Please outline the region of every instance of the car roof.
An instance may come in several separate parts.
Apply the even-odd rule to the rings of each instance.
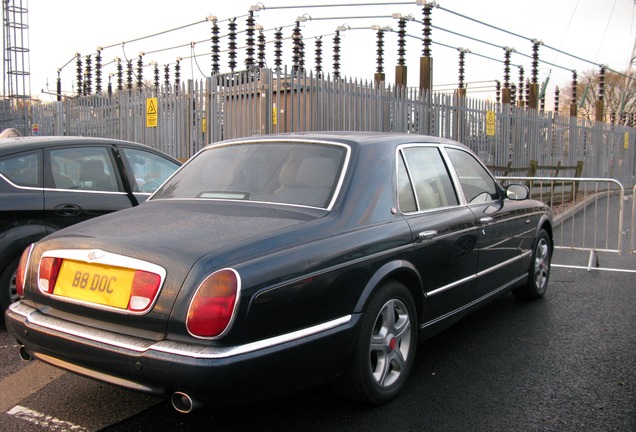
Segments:
[[[389,143],[396,145],[414,143],[426,143],[452,145],[468,149],[468,147],[458,142],[443,138],[427,135],[403,133],[377,132],[336,131],[326,131],[322,132],[297,132],[247,137],[234,139],[223,142],[213,143],[212,145],[237,142],[274,141],[296,139],[310,141],[327,141],[355,146],[362,146],[385,145]]]
[[[54,147],[66,145],[72,145],[80,143],[84,145],[97,144],[106,145],[111,144],[115,144],[141,148],[152,150],[152,148],[146,145],[138,143],[114,139],[90,137],[70,136],[40,136],[36,137],[13,137],[0,139],[0,155],[6,155],[21,151],[43,148]]]

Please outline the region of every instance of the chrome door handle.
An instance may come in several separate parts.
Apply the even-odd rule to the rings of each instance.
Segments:
[[[480,218],[479,221],[482,224],[487,224],[493,222],[493,218],[489,216],[487,216]]]
[[[438,233],[438,231],[434,230],[429,230],[425,231],[418,233],[418,238],[420,241],[428,239],[435,237]]]

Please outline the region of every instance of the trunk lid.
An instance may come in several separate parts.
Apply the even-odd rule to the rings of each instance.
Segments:
[[[118,212],[85,222],[53,234],[38,244],[32,262],[32,282],[37,279],[37,267],[43,252],[52,250],[81,251],[82,256],[117,256],[117,262],[139,268],[136,259],[165,269],[165,279],[154,306],[145,314],[132,314],[124,310],[110,308],[95,304],[42,294],[36,286],[32,286],[28,294],[47,314],[82,324],[159,341],[164,337],[167,323],[176,299],[191,268],[203,256],[217,253],[219,265],[231,265],[230,261],[246,258],[227,253],[235,246],[242,245],[317,218],[327,213],[310,209],[295,209],[241,202],[237,203],[202,201],[178,201],[160,200],[147,202],[135,208]],[[242,247],[243,254],[251,249]]]

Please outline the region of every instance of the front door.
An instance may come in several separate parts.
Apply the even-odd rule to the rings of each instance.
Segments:
[[[124,190],[120,176],[115,164],[111,147],[107,146],[78,146],[52,149],[45,152],[45,214],[47,230],[49,233],[85,220],[115,211],[131,207],[133,205],[129,196]]]
[[[523,225],[528,218],[519,210],[516,202],[504,198],[503,192],[487,170],[469,152],[453,148],[445,149],[453,165],[468,207],[473,213],[479,228],[478,243],[479,252],[478,277],[478,297],[486,296],[504,287],[523,273],[521,266],[521,260],[529,251],[530,246],[526,240],[527,236],[523,235]]]

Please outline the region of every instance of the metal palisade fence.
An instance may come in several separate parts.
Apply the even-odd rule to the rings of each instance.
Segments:
[[[545,170],[534,175],[553,175],[556,166],[570,170],[579,165],[578,177],[613,178],[628,186],[635,185],[636,165],[636,129],[564,116],[553,113],[442,93],[425,94],[418,90],[369,81],[348,79],[284,70],[261,69],[220,75],[167,87],[124,90],[109,94],[76,97],[57,102],[31,104],[25,131],[36,125],[39,135],[78,135],[117,138],[145,143],[178,158],[187,159],[204,146],[225,139],[285,132],[314,131],[367,131],[406,132],[455,139],[468,145],[490,166],[524,175],[530,166]],[[4,108],[0,114],[0,126],[17,127],[6,120],[13,118]]]

